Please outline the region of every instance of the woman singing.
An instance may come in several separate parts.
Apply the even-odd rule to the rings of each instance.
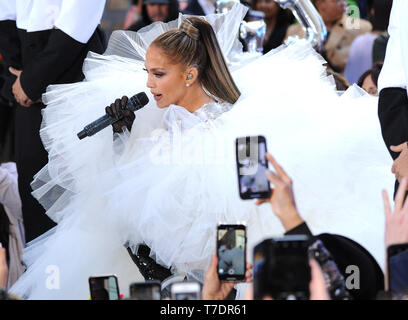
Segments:
[[[252,247],[265,238],[283,234],[283,229],[267,203],[256,207],[254,202],[241,200],[239,196],[234,142],[237,137],[262,135],[266,137],[268,149],[285,167],[294,179],[299,210],[313,232],[332,232],[349,237],[365,246],[382,265],[383,258],[383,217],[380,193],[383,187],[392,188],[388,156],[384,150],[375,107],[376,99],[363,94],[353,87],[339,98],[332,78],[326,76],[323,59],[306,42],[301,41],[257,58],[242,52],[237,34],[246,9],[238,4],[230,12],[198,18],[180,16],[178,20],[167,23],[155,23],[137,32],[120,31],[113,34],[104,55],[90,54],[84,64],[85,81],[71,85],[50,86],[42,99],[47,106],[43,113],[41,136],[49,155],[49,163],[36,176],[32,184],[33,194],[47,210],[47,214],[58,224],[53,230],[29,244],[24,257],[28,269],[12,289],[12,293],[31,299],[85,299],[89,296],[88,277],[101,274],[117,274],[122,292],[126,295],[130,283],[163,274],[160,268],[170,269],[171,273],[201,281],[215,250],[216,227],[219,222],[230,223],[247,222],[248,260],[252,260]],[[86,125],[104,114],[107,104],[106,113],[121,120],[114,124],[114,135],[107,129],[80,141],[76,135]],[[134,115],[124,110],[127,98],[144,90],[151,101]],[[140,245],[146,246],[153,261],[146,270],[141,264]],[[135,265],[127,251],[127,247],[135,257]]]

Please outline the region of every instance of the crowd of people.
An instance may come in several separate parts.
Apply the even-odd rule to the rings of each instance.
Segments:
[[[408,147],[405,109],[408,105],[405,49],[403,12],[408,13],[408,6],[401,0],[311,0],[327,29],[323,50],[318,54],[301,40],[285,49],[282,45],[292,37],[304,38],[305,30],[289,9],[282,9],[274,0],[254,0],[233,6],[229,16],[216,15],[216,3],[211,0],[140,0],[131,2],[121,32],[114,33],[109,40],[100,25],[106,5],[105,0],[71,1],[64,0],[12,1],[0,0],[0,245],[0,296],[4,299],[26,299],[81,298],[86,282],[74,289],[69,284],[70,276],[93,276],[89,272],[116,273],[126,286],[135,281],[159,280],[162,284],[162,299],[170,299],[171,284],[182,281],[199,281],[203,300],[254,299],[254,281],[259,265],[252,266],[252,249],[261,239],[280,232],[286,235],[304,235],[308,237],[310,275],[309,296],[310,300],[349,299],[404,299],[408,289],[408,205],[406,199],[408,188]],[[219,167],[206,164],[174,163],[174,141],[182,140],[183,154],[206,152],[207,160],[219,159],[207,145],[218,147],[224,137],[253,134],[264,129],[268,138],[278,131],[268,131],[266,119],[275,115],[277,123],[286,120],[301,109],[288,108],[286,116],[276,111],[295,98],[289,91],[290,62],[299,67],[311,62],[290,85],[299,86],[298,95],[319,105],[340,103],[378,105],[378,114],[385,150],[394,161],[385,175],[374,162],[381,175],[376,183],[381,184],[383,175],[395,176],[394,209],[383,189],[385,256],[383,262],[363,244],[340,232],[312,232],[317,224],[307,212],[304,217],[295,200],[308,186],[295,191],[291,178],[270,153],[266,155],[271,167],[265,174],[273,187],[269,198],[252,203],[235,199],[232,177],[236,174],[230,163]],[[220,220],[248,222],[248,241],[245,280],[240,282],[221,281],[218,276],[219,259],[214,249],[214,224]],[[262,11],[266,29],[263,41],[263,59],[239,52],[239,22],[248,17],[247,10]],[[115,101],[106,107],[105,113],[116,120],[112,133],[106,131],[80,143],[76,135],[80,126],[94,120],[105,101]],[[56,293],[41,287],[47,275],[44,270],[54,259],[61,268],[61,284],[67,288]],[[137,115],[127,110],[128,98],[137,89],[151,92],[151,100]],[[285,62],[288,75],[273,77],[260,76],[261,84],[250,83],[265,67]],[[68,265],[59,251],[64,247],[71,250],[76,266]],[[290,155],[281,157],[296,176],[301,170]],[[310,134],[306,139],[317,139],[316,132],[299,127],[291,129]],[[344,148],[345,157],[356,156],[353,144]],[[350,266],[357,267],[358,275],[350,285]],[[305,160],[317,148],[310,151],[295,147]],[[281,100],[267,90],[269,79],[271,91],[281,89]],[[349,102],[346,92],[359,92],[357,99]],[[280,158],[281,145],[274,143],[273,154]],[[305,211],[315,212],[317,206],[308,202]],[[322,128],[329,128],[331,123],[322,116]],[[375,148],[370,144],[361,159],[365,158]],[[337,134],[325,132],[324,143]],[[90,245],[81,252],[78,246],[82,241]],[[362,221],[367,213],[362,213],[355,221]],[[156,135],[158,127],[168,133]],[[274,299],[272,292],[261,298]],[[113,265],[113,258],[125,263]],[[287,136],[288,144],[297,141]],[[374,194],[362,200],[375,199]],[[142,65],[147,75],[140,72]],[[302,112],[296,117],[306,117]]]

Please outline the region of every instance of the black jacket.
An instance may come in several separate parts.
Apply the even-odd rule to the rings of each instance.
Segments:
[[[21,84],[24,91],[32,101],[38,100],[45,91],[47,86],[51,84],[57,84],[77,82],[83,80],[82,65],[89,50],[98,53],[103,53],[106,47],[106,39],[104,33],[98,27],[86,45],[75,40],[63,32],[62,30],[56,29],[34,32],[27,32],[24,30],[16,28],[15,21],[7,20],[5,21],[0,21],[0,52],[3,53],[6,65],[11,66],[23,71],[21,77]],[[15,80],[15,76],[10,74],[7,82],[3,89],[3,95],[11,98],[11,87]]]
[[[400,88],[385,88],[381,90],[379,97],[378,114],[380,122],[383,139],[392,158],[394,161],[400,154],[390,150],[390,146],[392,145],[396,146],[408,140],[408,98],[406,89]],[[395,184],[394,197],[399,185],[396,179]]]

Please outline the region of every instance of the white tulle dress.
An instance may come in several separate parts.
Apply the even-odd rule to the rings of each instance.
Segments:
[[[281,235],[285,231],[267,203],[257,207],[253,202],[239,199],[235,160],[235,137],[261,134],[267,138],[267,147],[293,179],[296,199],[299,211],[314,233],[331,232],[352,238],[368,249],[382,267],[384,263],[384,225],[381,189],[393,190],[393,176],[390,172],[392,163],[382,139],[377,113],[377,100],[353,86],[340,96],[336,91],[333,79],[326,76],[323,59],[305,42],[301,40],[288,47],[283,46],[263,56],[242,53],[235,32],[247,9],[237,4],[228,14],[212,15],[205,17],[213,26],[235,81],[242,94],[234,105],[209,103],[192,114],[176,104],[159,110],[146,87],[147,74],[143,71],[146,48],[159,34],[180,24],[184,16],[168,24],[156,23],[136,33],[124,31],[114,32],[104,55],[89,54],[84,64],[85,81],[73,84],[50,86],[43,98],[47,106],[44,110],[41,135],[49,156],[49,163],[37,174],[33,182],[34,196],[47,208],[47,214],[59,224],[46,234],[31,242],[25,251],[25,261],[29,269],[11,289],[12,293],[31,299],[85,299],[89,298],[88,277],[92,275],[117,274],[122,292],[126,295],[129,283],[144,280],[125,249],[125,245],[135,248],[140,243],[147,244],[158,262],[177,273],[193,275],[199,278],[209,265],[211,255],[215,250],[217,222],[231,223],[246,222],[248,233],[248,259],[252,260],[252,247],[264,238]],[[80,141],[76,135],[87,124],[104,114],[104,107],[123,95],[131,96],[142,91],[148,94],[151,102],[138,112],[131,131],[113,136],[110,128]]]

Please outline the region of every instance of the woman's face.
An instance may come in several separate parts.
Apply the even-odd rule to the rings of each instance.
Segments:
[[[145,66],[148,73],[147,87],[149,88],[155,99],[159,108],[163,108],[167,107],[171,104],[181,105],[186,92],[186,82],[185,67],[180,64],[173,64],[168,57],[164,55],[161,49],[151,44],[146,53],[146,57]]]
[[[265,16],[265,19],[269,19],[277,16],[277,15],[279,11],[279,5],[273,0],[258,0],[256,4],[256,10],[264,12]]]
[[[362,87],[365,91],[371,95],[377,96],[378,94],[378,89],[374,82],[373,81],[371,75],[368,75],[364,80],[362,86]]]

